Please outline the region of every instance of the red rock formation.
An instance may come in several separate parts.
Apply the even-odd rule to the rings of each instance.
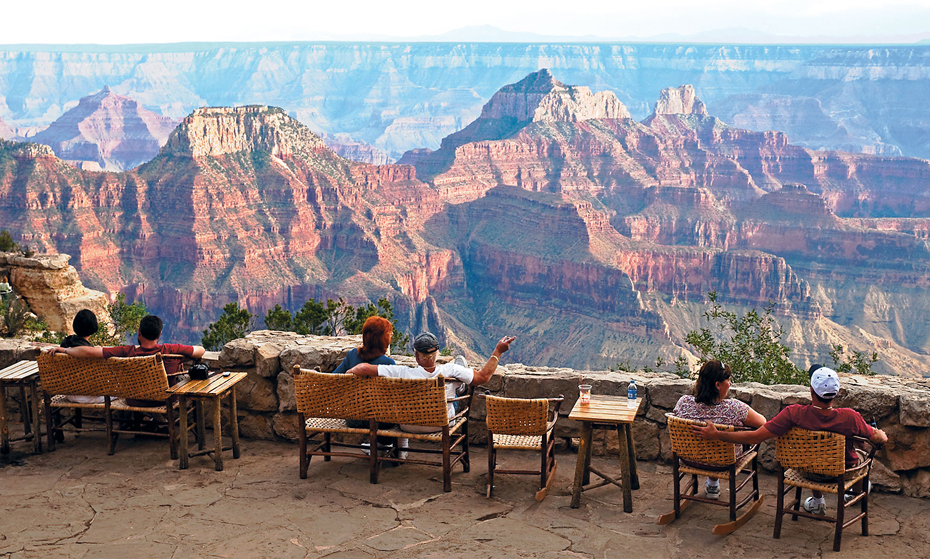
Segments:
[[[92,170],[128,170],[153,158],[176,125],[178,121],[157,114],[142,107],[134,99],[116,94],[106,87],[99,92],[81,99],[77,106],[65,113],[47,128],[29,139],[50,146],[59,157],[81,168]]]
[[[657,354],[676,356],[685,330],[699,326],[699,306],[708,291],[717,291],[721,301],[744,309],[773,301],[800,341],[797,354],[812,360],[837,342],[862,350],[876,338],[885,338],[896,363],[930,363],[919,332],[928,325],[921,290],[930,281],[926,187],[930,166],[926,161],[816,152],[790,145],[783,133],[736,130],[705,114],[687,87],[664,94],[663,110],[643,123],[634,122],[611,98],[561,84],[542,71],[496,95],[476,122],[452,137],[436,152],[409,155],[410,165],[371,165],[344,160],[282,110],[260,106],[199,109],[183,121],[154,160],[127,174],[87,173],[71,168],[37,145],[0,143],[0,219],[25,240],[74,255],[90,284],[145,298],[147,305],[168,317],[177,335],[200,331],[227,301],[238,300],[259,313],[279,302],[296,309],[308,298],[343,296],[356,303],[386,295],[393,300],[404,327],[434,329],[480,353],[496,335],[511,331],[525,333],[513,359],[590,366],[612,365],[622,354],[644,365]]]

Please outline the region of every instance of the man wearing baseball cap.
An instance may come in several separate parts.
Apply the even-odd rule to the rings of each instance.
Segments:
[[[437,365],[436,361],[440,344],[436,336],[428,331],[417,335],[414,341],[415,358],[418,366],[412,367],[401,365],[377,365],[361,363],[349,369],[348,373],[368,377],[379,376],[399,378],[431,378],[441,375],[448,379],[454,379],[466,384],[480,385],[490,380],[500,361],[500,356],[508,350],[515,337],[504,337],[497,344],[492,354],[481,369],[474,370],[455,362]],[[451,399],[455,397],[455,387],[453,383],[446,383],[447,396]],[[455,415],[453,404],[449,404],[448,409],[450,418]],[[414,431],[413,426],[409,429],[402,425],[401,428],[410,431]]]
[[[869,426],[859,413],[849,408],[834,408],[833,403],[840,389],[839,380],[835,370],[816,364],[809,369],[812,403],[808,405],[797,404],[788,406],[761,427],[753,431],[720,432],[715,429],[713,423],[708,422],[705,427],[693,427],[694,432],[704,438],[720,440],[735,443],[756,444],[765,440],[781,436],[795,426],[809,430],[834,432],[846,436],[846,468],[854,466],[861,460],[856,450],[852,436],[864,437],[877,444],[884,444],[887,440],[887,436],[882,430]],[[807,499],[803,504],[806,511],[818,514],[826,514],[826,504],[821,492],[814,491],[814,496]],[[816,474],[804,474],[811,477]]]

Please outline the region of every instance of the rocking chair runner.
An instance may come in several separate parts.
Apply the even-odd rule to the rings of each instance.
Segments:
[[[852,437],[858,442],[867,444],[870,449],[858,465],[847,469],[845,465],[846,438],[840,434],[822,431],[811,431],[795,427],[776,440],[776,458],[779,463],[778,487],[774,538],[780,538],[783,517],[787,512],[795,522],[799,516],[835,523],[834,551],[840,551],[843,529],[861,519],[862,536],[868,536],[868,522],[869,478],[873,457],[878,447],[866,438]],[[800,509],[802,487],[837,495],[836,516],[816,515]],[[845,509],[860,503],[860,513],[846,520]],[[785,495],[795,488],[795,499],[785,506]],[[825,478],[833,478],[826,481],[812,481],[805,473],[818,475]],[[852,489],[852,498],[847,502],[844,494]]]
[[[536,501],[543,501],[554,478],[557,464],[554,454],[554,440],[553,433],[563,396],[549,399],[522,399],[497,397],[484,394],[487,413],[486,422],[488,430],[488,474],[487,495],[489,499],[493,492],[495,472],[513,474],[540,475],[540,487],[535,496]],[[539,451],[541,456],[540,470],[507,470],[497,468],[497,452],[501,449],[509,449]]]
[[[679,418],[671,414],[666,414],[673,452],[674,500],[674,510],[659,517],[658,521],[660,525],[668,524],[680,517],[682,511],[693,501],[727,507],[729,511],[729,522],[714,526],[713,534],[724,535],[731,533],[747,522],[759,509],[763,501],[758,485],[758,475],[757,444],[746,448],[741,455],[736,454],[737,445],[721,441],[701,439],[691,431],[693,425],[704,426],[705,422]],[[718,478],[729,482],[728,500],[720,501],[697,496],[698,475]],[[750,491],[737,503],[738,493],[751,481]],[[728,425],[715,425],[718,430],[734,431],[735,427]],[[737,518],[737,511],[751,502],[750,508]],[[682,491],[681,482],[690,473],[691,479]],[[739,473],[745,473],[746,477],[737,483]]]

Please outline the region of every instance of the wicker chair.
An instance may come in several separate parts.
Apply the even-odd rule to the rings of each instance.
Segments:
[[[495,473],[534,475],[540,475],[540,488],[535,495],[536,501],[543,501],[554,478],[557,465],[554,453],[554,441],[553,433],[560,407],[564,399],[562,395],[556,398],[546,399],[522,399],[497,397],[484,394],[487,412],[486,421],[488,432],[488,473],[487,498],[492,496]],[[497,468],[497,452],[501,449],[527,450],[541,452],[540,470],[507,470]]]
[[[377,483],[382,463],[412,463],[443,467],[443,491],[451,492],[451,468],[460,462],[465,472],[469,472],[468,419],[472,389],[465,396],[447,399],[444,378],[406,379],[378,377],[360,378],[350,375],[336,375],[301,369],[296,365],[294,369],[295,393],[297,406],[300,450],[300,478],[305,479],[312,456],[323,456],[325,461],[336,455],[369,460],[371,483]],[[378,438],[402,438],[439,444],[441,449],[412,447],[405,451],[414,454],[442,454],[439,461],[434,461],[398,457],[396,446],[386,454],[373,451],[367,455],[357,452],[333,452],[332,446],[357,448],[361,445],[332,441],[331,434],[368,435],[369,449],[376,449]],[[432,433],[414,433],[384,426],[393,424],[414,425],[435,428]],[[352,428],[346,424],[346,419],[368,420],[369,428]],[[452,418],[448,416],[447,405],[458,401],[462,406]],[[313,438],[322,433],[322,442]]]
[[[692,432],[692,426],[704,426],[705,422],[679,418],[666,413],[673,454],[673,488],[674,510],[659,517],[658,524],[667,524],[680,517],[682,510],[693,501],[727,507],[729,512],[729,522],[713,526],[713,534],[724,535],[731,533],[747,522],[759,509],[763,501],[758,485],[758,450],[756,445],[743,448],[742,454],[737,453],[737,445],[721,441],[703,439]],[[729,486],[727,501],[715,500],[697,496],[698,475],[718,478],[727,481]],[[751,482],[750,491],[737,503],[738,492]],[[730,425],[715,425],[719,431],[732,431],[736,429]],[[750,503],[751,507],[738,517],[736,511]],[[691,479],[682,491],[681,482],[690,473]],[[737,483],[739,473],[745,473],[746,477]]]
[[[868,446],[869,450],[859,464],[849,469],[845,466],[846,437],[836,433],[821,431],[811,431],[795,427],[776,440],[776,458],[779,463],[778,486],[774,538],[780,538],[783,516],[788,512],[794,521],[799,516],[835,523],[834,551],[840,551],[842,534],[844,528],[861,519],[862,536],[868,536],[868,497],[869,477],[873,459],[877,446],[866,439],[859,437],[853,439]],[[800,509],[802,488],[805,488],[837,495],[836,516],[816,515]],[[851,518],[846,518],[845,509],[860,503],[860,512]],[[813,481],[805,477],[804,473],[816,474],[825,478],[834,478],[827,481]],[[795,492],[794,500],[785,506],[785,496],[793,487]],[[846,492],[851,490],[853,496],[848,502],[844,499]]]
[[[37,357],[44,396],[48,443],[50,450],[54,450],[56,436],[61,438],[63,426],[70,423],[78,430],[84,430],[80,412],[87,409],[103,410],[109,447],[108,454],[114,454],[119,433],[164,436],[168,438],[171,459],[178,459],[177,440],[176,398],[167,396],[168,381],[161,355],[142,357],[100,359],[96,358],[77,358],[59,354],[42,353]],[[114,427],[113,415],[115,411],[166,416],[167,435],[130,428]],[[81,404],[69,401],[64,395],[104,396],[104,403]],[[134,400],[158,401],[160,405],[150,406],[135,405]],[[69,409],[73,412],[69,418],[62,420],[57,417],[60,411]]]

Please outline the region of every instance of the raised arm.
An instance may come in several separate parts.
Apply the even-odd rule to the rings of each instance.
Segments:
[[[474,377],[472,384],[479,385],[489,381],[496,369],[500,360],[500,356],[509,350],[511,344],[516,338],[511,336],[502,338],[497,344],[489,359],[481,369],[476,371]]]
[[[73,357],[88,357],[103,358],[103,350],[101,347],[91,346],[78,346],[80,347],[63,348],[59,347],[53,348],[49,351],[52,353],[63,353]]]
[[[705,439],[718,440],[740,444],[757,444],[776,436],[763,426],[751,431],[718,431],[715,427],[713,423],[708,421],[704,427],[692,426],[692,431],[697,435]]]
[[[378,365],[371,364],[367,363],[361,363],[356,365],[347,371],[349,374],[353,374],[357,376],[364,377],[374,377],[378,376]]]

